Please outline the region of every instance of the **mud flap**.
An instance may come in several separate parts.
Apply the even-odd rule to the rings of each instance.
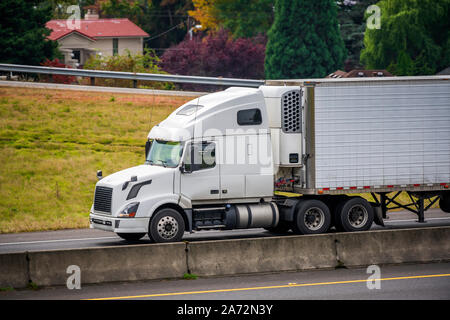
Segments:
[[[372,207],[373,207],[374,215],[374,222],[378,225],[385,227],[382,215],[382,212],[381,205],[379,205],[371,203]]]

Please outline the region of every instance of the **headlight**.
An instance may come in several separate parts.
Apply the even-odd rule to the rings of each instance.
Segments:
[[[135,217],[137,211],[139,206],[139,202],[135,202],[127,205],[121,212],[118,216],[118,217],[125,218],[131,218]]]

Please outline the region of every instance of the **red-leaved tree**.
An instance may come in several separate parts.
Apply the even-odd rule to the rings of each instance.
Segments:
[[[74,76],[58,75],[52,75],[50,76],[46,75],[41,77],[41,80],[44,82],[58,83],[65,84],[70,84],[76,81],[76,77]],[[66,68],[70,68],[70,66],[68,66],[62,63],[57,58],[53,60],[49,60],[47,59],[42,63],[40,64],[43,66],[49,67]]]
[[[266,41],[265,37],[244,38],[232,39],[226,30],[222,30],[214,34],[202,38],[195,35],[191,41],[189,37],[177,45],[166,50],[161,59],[160,65],[163,70],[171,74],[222,77],[249,79],[264,79],[264,70],[265,48]],[[188,84],[181,86],[185,89],[192,90],[204,90],[208,87],[197,85]]]

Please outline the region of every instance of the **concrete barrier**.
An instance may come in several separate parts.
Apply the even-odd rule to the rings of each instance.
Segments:
[[[18,288],[22,288],[27,286],[29,282],[28,273],[28,265],[26,255],[26,253],[9,253],[7,254],[0,254],[0,288],[5,288],[9,287]]]
[[[0,254],[0,287],[24,287],[31,281],[41,286],[65,285],[69,276],[66,272],[69,265],[77,265],[81,270],[81,283],[86,284],[121,281],[181,278],[186,271],[201,276],[215,276],[269,272],[277,272],[329,268],[340,266],[355,267],[373,264],[394,264],[420,262],[450,261],[450,227],[432,227],[428,228],[390,230],[301,236],[266,237],[262,238],[192,242],[188,243],[150,244],[81,249],[61,250],[7,254]]]
[[[181,278],[186,271],[185,243],[172,243],[170,244],[148,245],[132,245],[113,247],[61,250],[29,253],[29,263],[30,277],[33,282],[40,286],[65,285],[70,274],[66,273],[68,267],[73,264],[81,268],[81,283],[86,284],[119,281],[127,281],[172,278]]]
[[[343,265],[351,267],[358,266],[364,266],[372,264],[395,264],[417,262],[450,261],[450,227],[431,227],[427,228],[371,231],[352,233],[344,233],[336,234],[336,247],[337,257]]]
[[[337,264],[334,241],[334,237],[331,233],[323,235],[291,236],[264,238],[210,241],[188,243],[188,265],[190,272],[201,276],[224,275],[265,272],[302,270],[320,268],[334,268]]]

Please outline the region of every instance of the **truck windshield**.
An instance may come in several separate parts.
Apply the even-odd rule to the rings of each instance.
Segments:
[[[153,140],[146,161],[147,164],[156,165],[167,167],[175,167],[179,164],[182,153],[183,148],[180,142],[176,142],[157,140]]]

